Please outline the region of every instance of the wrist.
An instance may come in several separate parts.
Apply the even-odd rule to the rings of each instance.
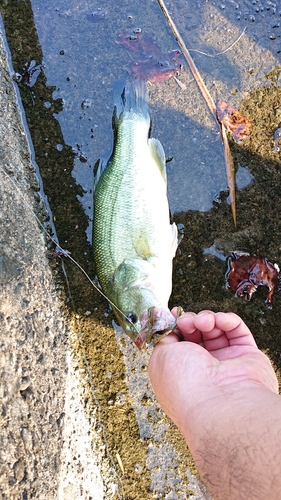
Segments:
[[[203,481],[216,499],[237,499],[242,500],[252,498],[258,499],[269,498],[275,499],[279,498],[281,479],[275,473],[281,458],[281,400],[280,396],[268,389],[256,384],[251,386],[238,388],[221,395],[214,400],[209,399],[192,409],[181,429],[195,461]]]
[[[262,427],[263,423],[267,425],[270,418],[280,421],[280,433],[281,431],[281,397],[267,388],[256,382],[243,381],[238,383],[236,387],[228,386],[211,392],[208,397],[189,407],[182,415],[177,424],[190,448],[200,447],[204,442],[204,438],[208,435],[213,436],[215,441],[216,431],[221,440],[224,435],[228,436],[234,435],[238,432],[242,435],[256,426],[255,421]]]

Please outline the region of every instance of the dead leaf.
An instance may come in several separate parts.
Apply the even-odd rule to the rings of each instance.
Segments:
[[[244,116],[237,110],[232,106],[221,100],[219,100],[217,104],[216,111],[219,122],[225,126],[228,131],[232,133],[233,137],[236,142],[239,142],[248,138],[250,133],[249,129],[252,127],[252,123]]]

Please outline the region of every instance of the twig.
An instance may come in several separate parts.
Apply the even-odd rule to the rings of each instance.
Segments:
[[[221,130],[226,165],[226,169],[231,207],[234,224],[236,227],[236,213],[235,190],[235,175],[234,164],[230,150],[224,125],[218,122],[216,112],[216,107],[214,102],[192,58],[167,9],[163,0],[157,0],[178,43],[202,94],[208,106],[216,121],[219,125]]]
[[[230,149],[227,137],[225,126],[222,124],[220,124],[221,128],[222,142],[223,142],[224,152],[226,167],[227,180],[229,189],[230,201],[234,225],[236,228],[236,213],[235,190],[235,170],[234,163]]]

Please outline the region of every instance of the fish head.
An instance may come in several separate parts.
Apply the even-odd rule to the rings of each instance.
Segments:
[[[176,320],[168,308],[160,304],[153,292],[143,287],[135,287],[125,293],[124,300],[119,300],[117,308],[114,309],[119,322],[126,334],[130,336],[138,348],[141,349],[147,344],[151,343],[156,344],[162,338],[172,331],[176,325]]]
[[[155,345],[159,340],[167,335],[172,332],[176,325],[176,319],[171,313],[169,309],[160,305],[156,305],[143,312],[141,316],[141,329],[139,332],[137,337],[134,342],[139,349],[143,348],[145,344],[147,344],[151,342]]]
[[[157,282],[155,273],[152,265],[146,261],[139,259],[126,259],[119,267],[114,277],[114,311],[117,318],[124,331],[131,337],[139,349],[142,349],[145,344],[151,342],[155,343],[170,332],[175,328],[176,320],[166,305],[167,300],[163,302],[161,286]]]

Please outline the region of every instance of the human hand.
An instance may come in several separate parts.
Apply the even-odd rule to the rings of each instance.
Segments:
[[[273,392],[278,394],[278,382],[270,362],[266,355],[259,350],[250,331],[240,317],[233,313],[203,311],[197,314],[191,312],[185,313],[178,319],[176,331],[164,338],[156,344],[149,362],[149,373],[154,391],[159,402],[166,413],[184,433],[188,432],[187,423],[194,411],[200,407],[203,412],[207,405],[209,412],[216,411],[220,401],[224,401],[229,395],[242,390],[248,390],[252,387],[261,386]],[[176,316],[176,309],[171,312]]]

